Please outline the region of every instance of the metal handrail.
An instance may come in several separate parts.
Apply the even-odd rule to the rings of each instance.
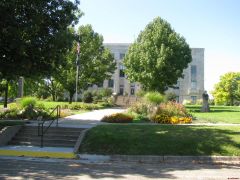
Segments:
[[[45,119],[43,121],[41,117],[40,120],[41,118],[41,122],[38,122],[38,136],[41,136],[41,147],[43,147],[43,141],[44,135],[48,130],[55,120],[57,120],[56,126],[58,127],[58,121],[60,117],[60,107],[58,104],[52,111],[49,116],[51,116],[56,110],[57,114],[57,115],[55,119],[52,119],[51,123],[44,129],[44,123],[48,120],[50,119]]]

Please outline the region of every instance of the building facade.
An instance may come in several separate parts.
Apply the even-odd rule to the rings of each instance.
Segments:
[[[202,95],[204,91],[204,48],[192,48],[192,61],[184,71],[184,78],[180,78],[177,83],[176,88],[172,89],[168,89],[167,92],[174,92],[177,96],[177,101],[181,103],[185,100],[192,101],[193,103],[197,101],[197,99],[202,99]],[[116,69],[114,73],[110,79],[104,81],[103,86],[105,88],[112,88],[113,92],[119,95],[135,96],[137,92],[141,89],[141,84],[136,82],[132,83],[128,81],[124,73],[124,69],[123,60],[126,53],[130,44],[124,43],[107,43],[103,45],[109,49],[113,55],[116,62]]]

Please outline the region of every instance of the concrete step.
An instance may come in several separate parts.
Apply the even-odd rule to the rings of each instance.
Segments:
[[[72,142],[61,142],[49,143],[49,142],[44,140],[43,145],[45,147],[74,147],[75,145],[75,141],[74,143]],[[40,142],[41,141],[37,142],[29,142],[25,141],[27,142],[23,141],[19,142],[12,141],[8,144],[11,145],[16,145],[31,146],[39,146],[41,145]]]
[[[78,138],[78,136],[73,136],[75,137],[69,136],[44,136],[44,139],[58,140],[62,140],[66,141],[71,140],[69,141],[73,140],[76,141]],[[16,136],[11,140],[22,141],[37,141],[42,137],[38,136],[30,136],[32,137],[26,136]]]
[[[81,132],[82,131],[76,132],[56,132],[46,131],[48,132],[44,133],[44,135],[49,136],[56,136],[60,135],[61,137],[61,135],[70,136],[79,136]],[[37,136],[38,134],[38,132],[36,131],[30,132],[32,131],[21,131],[16,135],[21,136],[21,135],[26,136]]]

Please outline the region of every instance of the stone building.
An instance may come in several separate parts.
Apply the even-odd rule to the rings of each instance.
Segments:
[[[204,91],[204,48],[192,48],[192,61],[189,65],[187,69],[184,70],[184,78],[179,79],[175,89],[170,89],[166,92],[174,92],[177,96],[177,101],[181,103],[185,100],[189,100],[194,103],[197,99],[201,99]],[[135,96],[137,91],[141,90],[141,85],[135,82],[131,84],[126,78],[124,71],[123,59],[127,51],[130,44],[124,43],[107,43],[103,45],[110,50],[113,55],[117,65],[117,67],[114,73],[110,79],[104,81],[103,86],[105,88],[112,88],[113,92],[119,95]]]

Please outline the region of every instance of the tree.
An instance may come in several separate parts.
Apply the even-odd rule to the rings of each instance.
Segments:
[[[128,51],[124,59],[124,64],[126,68],[125,72],[127,76],[130,81],[140,82],[145,90],[154,91],[158,91],[162,93],[169,87],[171,87],[176,84],[179,77],[183,77],[183,71],[188,65],[192,59],[191,54],[191,50],[183,37],[178,34],[172,29],[170,24],[159,17],[157,17],[151,22],[146,26],[145,30],[140,33],[136,41],[130,46]]]
[[[212,94],[214,98],[215,103],[218,104],[234,105],[235,100],[236,101],[240,101],[240,72],[229,72],[220,77],[220,82],[218,82],[215,86],[213,92],[212,90]]]
[[[0,17],[0,70],[1,78],[7,80],[5,89],[7,90],[8,82],[10,80],[16,80],[20,76],[29,77],[50,74],[62,61],[61,55],[68,50],[71,45],[71,34],[68,30],[67,26],[76,24],[81,14],[78,8],[79,1],[61,0],[57,1],[53,0],[9,0],[2,0],[0,3],[0,12],[5,15]],[[5,92],[5,96],[7,96],[7,92]],[[6,100],[5,105],[6,107]]]
[[[80,60],[78,84],[79,85],[78,89],[86,89],[89,85],[102,83],[104,80],[109,78],[116,68],[116,64],[113,57],[108,49],[105,49],[103,45],[103,37],[97,33],[92,29],[91,25],[84,26],[80,26],[78,30],[78,36],[77,41],[74,42],[72,49],[65,57],[65,64],[59,68],[59,71],[57,72],[55,77],[63,86],[69,93],[69,101],[71,104],[73,96],[75,92],[76,74],[76,66],[77,42],[80,38]]]

